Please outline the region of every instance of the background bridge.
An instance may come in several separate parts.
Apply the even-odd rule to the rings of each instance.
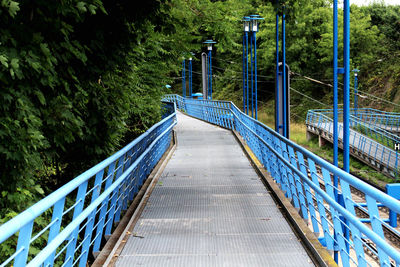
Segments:
[[[394,150],[395,144],[400,142],[400,137],[397,135],[400,123],[400,116],[396,113],[383,112],[378,110],[370,109],[352,109],[350,117],[350,153],[356,158],[392,178],[397,178],[398,174],[398,153]],[[315,134],[328,141],[333,143],[333,111],[329,109],[323,110],[310,110],[307,115],[306,122],[308,134]],[[343,148],[343,123],[339,123],[338,132],[339,146]],[[340,109],[339,116],[344,112]]]
[[[188,99],[175,95],[169,95],[164,98],[185,113],[220,127],[212,126],[177,113],[169,103],[170,114],[122,150],[87,171],[10,221],[0,227],[0,242],[9,242],[15,252],[0,266],[54,266],[86,266],[88,261],[111,263],[115,256],[117,265],[137,263],[183,265],[189,260],[197,264],[218,264],[228,261],[234,264],[260,265],[270,260],[283,264],[297,260],[297,265],[322,264],[335,265],[329,251],[339,255],[339,264],[343,266],[396,266],[400,264],[398,245],[387,233],[398,233],[395,224],[389,222],[389,215],[381,210],[382,206],[390,210],[395,222],[400,206],[397,200],[359,180],[278,134],[273,130],[243,113],[232,102]],[[273,192],[280,207],[286,210],[287,218],[304,242],[308,256],[267,192]],[[231,133],[241,141],[257,171],[268,185],[268,191],[264,188]],[[165,160],[169,154],[177,117],[178,148],[163,171]],[[30,251],[29,246],[37,240],[44,241],[42,251]],[[136,211],[131,211],[143,194],[144,200]],[[43,222],[43,213],[52,213],[51,221]],[[333,175],[339,178],[338,187],[332,183]],[[126,243],[121,251],[117,245]],[[357,189],[358,197],[352,194]],[[127,222],[133,217],[133,224]]]

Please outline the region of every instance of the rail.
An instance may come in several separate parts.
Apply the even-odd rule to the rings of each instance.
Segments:
[[[355,109],[353,107],[350,111],[351,116],[355,117],[362,121],[371,125],[375,128],[380,128],[384,130],[392,133],[399,134],[400,132],[400,113],[394,112],[388,112],[380,110],[369,108],[359,108]],[[333,113],[333,109],[319,109],[315,110],[312,110],[324,114],[332,118]],[[338,109],[338,114],[342,113],[342,109]],[[341,117],[338,118],[341,119]]]
[[[370,126],[369,124],[353,118],[351,116],[350,121],[350,127],[354,128],[350,132],[350,147],[361,153],[365,153],[366,154],[377,162],[391,170],[389,173],[394,177],[396,176],[398,164],[398,155],[394,149],[394,145],[399,139],[393,135],[384,133],[383,130],[379,130]],[[315,127],[333,135],[333,119],[325,112],[321,112],[318,110],[309,110],[307,114],[306,123],[309,127]],[[338,126],[339,140],[341,140],[343,133],[343,124],[339,122]]]
[[[172,129],[176,123],[176,114],[174,109],[172,113],[115,154],[88,170],[12,219],[0,226],[0,244],[8,246],[15,251],[12,255],[0,262],[0,266],[72,266],[76,265],[86,266],[89,253],[95,253],[100,251],[103,236],[111,235],[114,225],[120,221],[120,216],[132,200],[156,164],[170,145],[172,134]],[[41,247],[32,247],[34,240],[41,240]]]
[[[327,249],[339,251],[342,266],[349,266],[355,264],[359,266],[372,266],[369,254],[375,255],[380,266],[400,265],[400,252],[391,245],[384,235],[382,226],[393,229],[380,214],[378,207],[384,205],[396,213],[400,213],[400,202],[322,159],[302,147],[283,137],[270,128],[240,111],[232,102],[222,101],[200,100],[186,99],[179,96],[167,97],[173,101],[180,101],[185,108],[185,112],[189,115],[223,127],[238,132],[286,195],[299,210],[300,215],[310,223],[310,227]],[[356,214],[355,207],[361,207],[363,203],[357,203],[352,197],[350,187],[356,188],[364,194],[366,201],[366,209],[371,223],[369,228]],[[333,176],[338,177],[338,186],[332,182]],[[323,186],[319,183],[323,180]]]

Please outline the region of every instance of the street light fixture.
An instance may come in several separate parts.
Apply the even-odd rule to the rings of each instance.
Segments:
[[[250,15],[251,25],[251,31],[254,32],[258,32],[259,28],[259,26],[260,20],[264,20],[264,18],[263,18],[259,15]]]
[[[209,90],[208,94],[208,98],[211,99],[212,99],[212,52],[213,44],[217,43],[211,39],[204,41],[203,43],[207,45],[208,55],[208,90]]]

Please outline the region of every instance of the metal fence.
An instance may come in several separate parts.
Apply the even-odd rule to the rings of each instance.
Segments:
[[[400,131],[400,113],[394,112],[388,112],[380,110],[369,108],[359,108],[355,109],[353,107],[350,111],[350,115],[360,120],[369,124],[375,128],[380,128],[386,131],[398,134]],[[324,114],[332,118],[333,114],[333,109],[319,109],[317,110],[313,110]],[[343,110],[338,108],[338,114],[342,114]],[[338,119],[341,120],[341,115]]]
[[[368,124],[357,119],[350,117],[350,126],[353,128],[350,132],[350,145],[352,149],[367,156],[371,159],[373,159],[375,165],[380,165],[387,169],[387,173],[393,177],[397,177],[398,155],[394,149],[394,144],[398,142],[398,138],[390,134],[383,132],[383,130],[376,129]],[[307,114],[306,122],[307,128],[316,128],[326,133],[329,138],[330,135],[333,139],[333,120],[330,112],[318,110],[309,110]],[[343,135],[343,123],[338,123],[338,139],[342,141]]]
[[[0,266],[54,266],[86,266],[89,253],[99,252],[103,237],[111,235],[114,225],[120,221],[121,213],[126,210],[150,173],[170,145],[172,136],[172,129],[176,123],[176,113],[173,112],[125,147],[110,157],[80,175],[56,191],[32,206],[6,223],[0,226],[0,245],[16,252],[3,261]],[[36,246],[32,245],[38,238],[41,242]],[[3,253],[0,257],[5,258]]]
[[[318,236],[320,241],[327,249],[338,251],[340,256],[340,265],[345,266],[375,266],[377,261],[382,266],[398,266],[400,262],[400,252],[392,246],[389,240],[385,237],[383,227],[397,231],[387,223],[388,219],[380,213],[378,207],[384,205],[396,213],[400,213],[400,202],[322,159],[300,146],[283,137],[267,126],[243,113],[231,102],[187,99],[177,96],[166,96],[172,101],[180,101],[187,114],[206,121],[238,132],[286,195],[299,210],[300,215],[308,222],[311,230]],[[351,187],[359,190],[363,196],[363,203],[358,202],[351,194]],[[338,178],[338,185],[333,184],[333,175]],[[365,211],[363,218],[356,210]]]

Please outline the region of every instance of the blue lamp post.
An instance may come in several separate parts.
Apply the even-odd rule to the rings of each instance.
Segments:
[[[248,84],[248,34],[250,30],[250,21],[249,17],[245,16],[247,17],[243,17],[243,28],[244,32],[243,39],[243,66],[242,70],[243,74],[243,112],[247,114],[249,114],[248,105],[249,107],[249,102],[248,97],[249,99]]]
[[[334,144],[334,164],[338,167],[338,139],[339,135],[338,128],[338,96],[337,92],[338,86],[338,75],[341,74],[344,76],[343,101],[343,170],[349,173],[350,159],[349,155],[350,149],[350,132],[349,128],[350,124],[350,78],[350,0],[343,0],[343,68],[338,67],[338,0],[333,0],[333,61],[334,105],[334,128],[333,132]],[[334,192],[336,199],[341,205],[345,205],[343,196],[338,191],[338,178],[334,175]],[[342,259],[346,258],[349,252],[349,244],[346,242],[346,246],[347,252],[341,253]],[[337,264],[339,261],[339,251],[334,251],[334,259]],[[344,236],[346,240],[349,240],[349,236],[348,226],[345,227]],[[343,219],[343,224],[347,224],[347,220]],[[336,232],[335,234],[335,240],[336,238]]]
[[[279,93],[279,13],[277,9],[276,14],[276,26],[275,30],[276,54],[276,59],[275,57],[276,63],[276,72],[275,81],[276,87],[275,92],[276,90],[275,103],[275,130],[279,133],[282,126],[280,123],[280,119],[279,115],[280,113],[280,109],[279,102],[280,104]],[[278,0],[276,0],[276,4],[278,4]]]
[[[185,67],[185,60],[183,57],[182,66],[182,96],[185,97],[186,97],[186,82]]]
[[[356,116],[357,116],[358,102],[358,72],[360,72],[361,71],[357,69],[353,69],[352,72],[354,72],[354,111]]]
[[[208,98],[211,99],[212,99],[212,50],[213,44],[217,43],[216,42],[210,39],[203,42],[203,43],[207,45],[208,55],[208,93]]]
[[[190,57],[189,60],[189,98],[192,98],[192,57]]]
[[[260,20],[264,20],[258,15],[250,15],[250,22],[252,35],[251,40],[253,44],[254,48],[253,47],[254,54],[251,55],[252,61],[253,66],[254,64],[254,68],[251,69],[254,70],[254,89],[253,86],[253,73],[252,76],[252,113],[253,117],[257,120],[258,118],[257,101],[258,103],[257,90],[257,50],[256,33],[258,32]],[[254,106],[254,111],[253,112],[253,108]],[[254,101],[254,105],[253,104]]]
[[[243,45],[243,61],[244,59],[243,66],[243,72],[244,80],[243,78],[244,90],[244,104],[246,108],[246,111],[244,111],[248,116],[249,112],[249,86],[248,75],[249,77],[248,69],[249,71],[248,62],[248,34],[250,30],[250,18],[246,16],[247,17],[243,17],[244,34]]]
[[[286,56],[286,22],[285,7],[283,6],[281,11],[281,8],[277,8],[276,13],[276,26],[275,30],[276,52],[276,71],[275,106],[275,130],[282,135],[287,138],[289,138],[290,127],[289,122],[289,96],[287,80],[289,75],[287,75]],[[280,35],[279,30],[279,26],[280,14],[282,14],[281,18],[282,20],[282,61],[280,64],[279,49],[279,39]],[[280,1],[276,0],[275,4],[279,5]],[[280,70],[280,65],[282,66],[282,70]]]

